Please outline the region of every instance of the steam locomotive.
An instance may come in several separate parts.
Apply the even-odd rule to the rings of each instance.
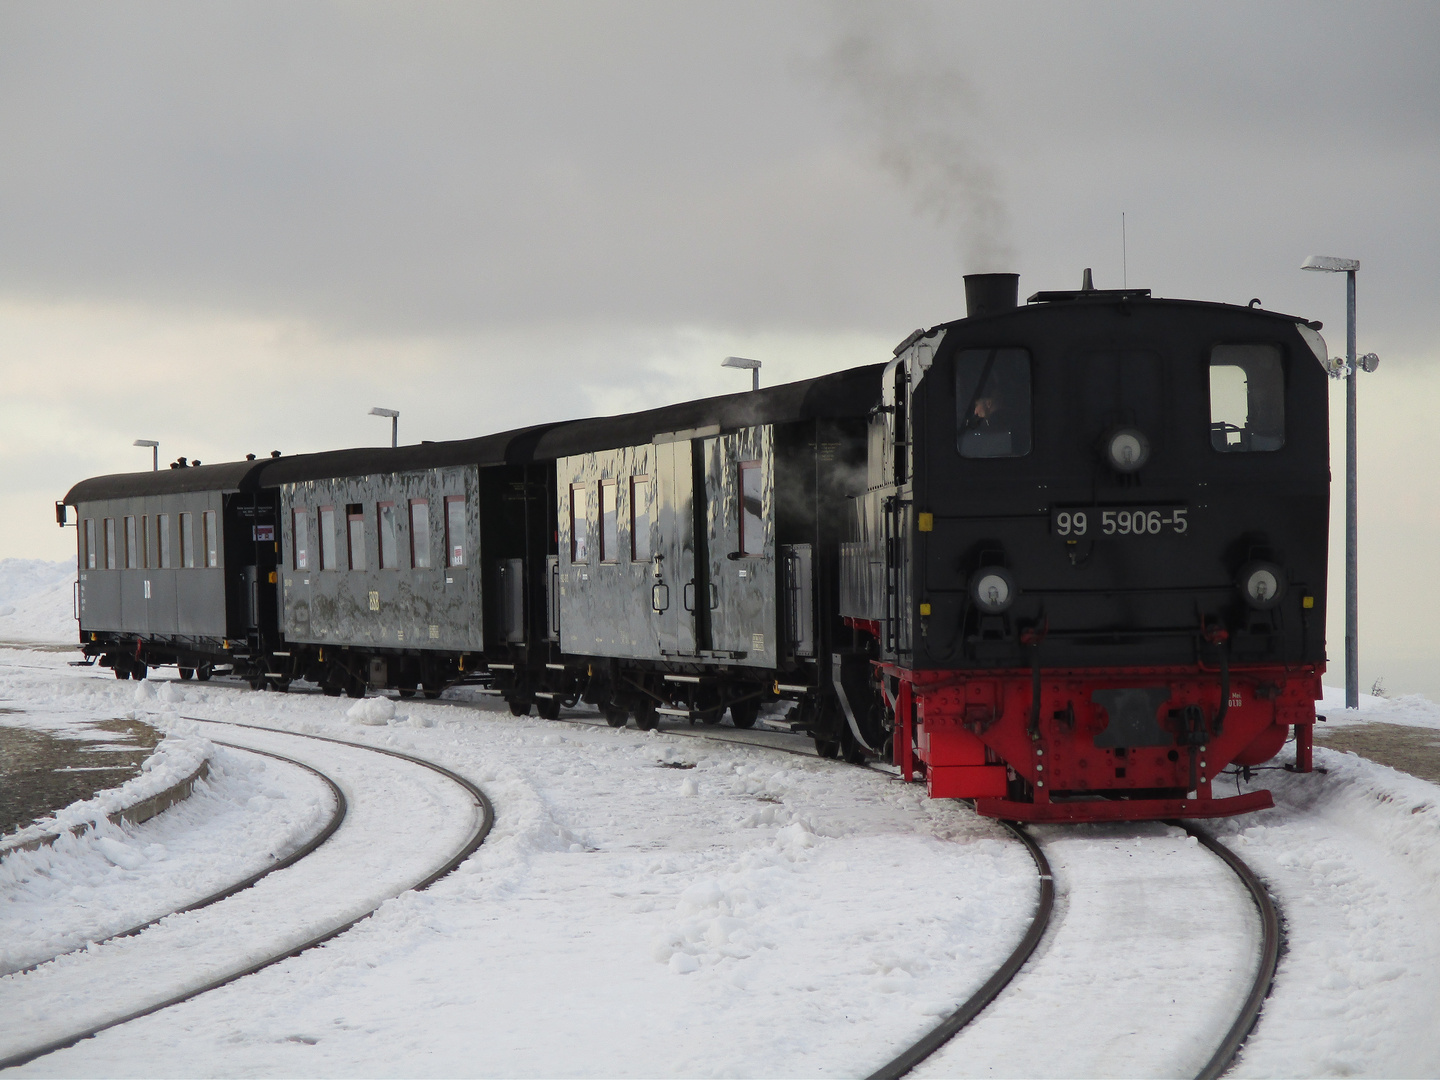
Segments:
[[[967,318],[912,332],[885,362],[790,384],[625,415],[554,423],[461,441],[288,456],[86,479],[56,505],[61,525],[76,510],[79,631],[86,660],[138,679],[153,665],[177,665],[181,679],[226,672],[278,691],[303,678],[334,695],[386,688],[433,696],[462,683],[550,719],[584,700],[616,726],[680,721],[753,727],[762,708],[788,702],[786,724],[811,736],[821,756],[889,760],[939,798],[972,798],[981,814],[1028,821],[1138,820],[1235,814],[1273,805],[1268,790],[1217,795],[1216,777],[1272,759],[1294,731],[1297,770],[1308,771],[1324,648],[1328,497],[1327,353],[1317,323],[1252,307],[1153,298],[1146,289],[1096,290],[1087,271],[1081,290],[1038,292],[1020,305],[1017,274],[967,276]]]

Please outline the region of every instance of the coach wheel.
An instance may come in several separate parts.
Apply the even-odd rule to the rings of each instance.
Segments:
[[[182,681],[190,681],[194,676],[195,672],[193,668],[181,667],[177,668],[179,679]]]
[[[260,691],[266,689],[268,682],[264,674],[259,671],[249,676],[248,683],[251,689],[255,691]]]
[[[626,726],[628,719],[628,710],[621,706],[610,706],[603,711],[608,725],[613,728],[622,728]]]
[[[558,720],[560,716],[561,704],[558,698],[542,698],[537,701],[536,707],[539,717],[549,721]]]
[[[529,715],[531,710],[531,706],[529,702],[514,700],[508,702],[511,715],[517,717],[524,717]]]
[[[816,737],[814,741],[817,754],[822,758],[834,760],[840,757],[840,745],[838,740],[829,740]]]
[[[366,684],[358,679],[350,678],[345,681],[344,690],[346,696],[356,699],[363,698],[366,691]]]
[[[128,662],[124,657],[118,656],[111,656],[107,658],[110,662],[115,678],[123,681],[129,677],[129,667]]]
[[[423,690],[424,698],[432,700],[440,698],[443,692],[444,687],[439,687],[431,688],[427,686]]]
[[[659,720],[656,703],[651,699],[647,698],[644,703],[636,707],[634,714],[637,729],[644,731],[651,731],[657,728]]]
[[[204,664],[194,669],[194,673],[197,680],[204,682],[210,680],[212,675],[212,667],[208,664]]]
[[[341,695],[343,691],[342,686],[334,682],[326,681],[321,684],[322,695],[333,697],[337,697]]]
[[[400,683],[398,687],[398,691],[400,698],[405,699],[413,698],[417,691],[417,683],[412,679]]]
[[[759,699],[753,699],[742,703],[738,703],[730,705],[730,715],[733,726],[740,729],[746,729],[753,728],[758,718],[760,707]]]
[[[140,662],[133,662],[129,670],[130,678],[136,681],[142,681],[147,677],[148,669],[144,663]]]

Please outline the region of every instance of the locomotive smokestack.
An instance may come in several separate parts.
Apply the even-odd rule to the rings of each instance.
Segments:
[[[1018,289],[1019,275],[1006,273],[965,274],[964,281],[967,311],[967,317],[985,316],[1015,309],[1018,305]]]

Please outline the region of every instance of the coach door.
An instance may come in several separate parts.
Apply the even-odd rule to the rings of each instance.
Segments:
[[[709,614],[710,648],[748,665],[773,667],[776,660],[776,575],[773,428],[767,425],[748,428],[704,442],[708,562],[712,610]]]
[[[678,433],[671,442],[660,442],[667,436],[658,436],[654,450],[657,478],[657,501],[659,540],[652,557],[651,603],[658,631],[661,655],[695,655],[697,650],[696,620],[697,596],[695,545],[695,519],[692,444],[688,433]]]

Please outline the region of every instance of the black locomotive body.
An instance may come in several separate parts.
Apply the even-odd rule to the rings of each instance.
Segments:
[[[1223,768],[1271,759],[1294,727],[1305,769],[1323,667],[1329,473],[1324,343],[1306,322],[1249,308],[1154,299],[1145,291],[1041,293],[1017,307],[1010,275],[968,280],[986,313],[918,335],[886,370],[885,400],[872,423],[870,490],[857,503],[856,543],[849,547],[843,614],[873,635],[904,770],[924,769],[932,794],[976,797],[983,812],[1032,821],[1212,815],[1270,806],[1268,791],[1217,800],[1210,785]]]
[[[1256,309],[1152,299],[1145,291],[1045,293],[1018,307],[1013,275],[967,278],[971,317],[910,335],[887,364],[624,416],[561,423],[457,442],[296,456],[85,480],[63,502],[77,508],[81,643],[121,678],[163,663],[203,677],[222,669],[279,690],[302,677],[337,695],[387,687],[434,696],[461,681],[551,718],[583,698],[614,723],[654,727],[660,716],[752,726],[762,704],[791,700],[789,718],[826,756],[888,757],[938,797],[974,797],[981,812],[1043,821],[1229,814],[1270,804],[1267,792],[1215,799],[1210,784],[1223,767],[1270,759],[1293,726],[1305,769],[1324,652],[1328,447],[1324,344],[1305,322]]]

